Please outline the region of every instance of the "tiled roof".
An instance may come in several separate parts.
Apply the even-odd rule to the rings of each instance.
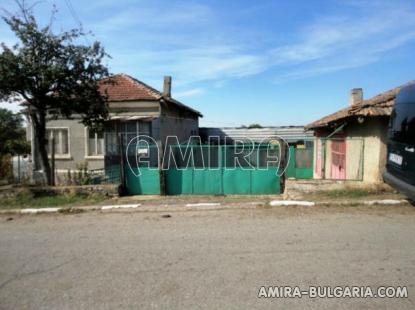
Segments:
[[[328,126],[332,123],[349,117],[356,116],[366,116],[370,117],[377,116],[390,116],[394,105],[396,96],[400,89],[405,86],[415,83],[415,81],[411,81],[400,86],[387,91],[366,100],[363,100],[361,103],[350,106],[320,119],[305,126],[306,129],[311,129]]]
[[[134,101],[158,101],[160,100],[177,108],[186,110],[196,114],[201,117],[203,116],[201,113],[172,98],[163,97],[162,93],[148,85],[126,74],[116,74],[99,82],[99,89],[102,94],[108,96],[108,101],[111,102]]]
[[[162,96],[160,92],[142,82],[135,79],[125,74],[117,74],[107,79],[101,80],[99,84],[100,91],[108,96],[108,101],[122,101],[145,100],[159,100]]]

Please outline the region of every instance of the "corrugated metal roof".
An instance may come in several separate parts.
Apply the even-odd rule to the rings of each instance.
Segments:
[[[282,126],[280,127],[274,127],[254,128],[250,129],[246,128],[231,128],[227,127],[221,128],[203,127],[198,130],[203,140],[207,140],[208,136],[220,137],[221,141],[225,141],[225,138],[233,140],[241,140],[243,141],[248,140],[256,142],[264,142],[268,139],[272,139],[278,137],[284,138],[287,142],[296,142],[302,140],[308,140],[313,138],[313,132],[310,131],[306,132],[303,126]]]

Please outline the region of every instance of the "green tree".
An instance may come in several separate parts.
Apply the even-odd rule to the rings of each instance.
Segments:
[[[47,179],[48,184],[51,184],[52,178],[46,147],[46,121],[51,118],[56,118],[60,117],[69,118],[73,115],[80,116],[86,126],[97,127],[107,116],[107,98],[100,93],[97,82],[101,79],[109,76],[107,67],[101,62],[107,55],[98,41],[89,46],[80,44],[78,40],[86,34],[80,29],[75,29],[54,33],[52,27],[52,22],[45,26],[41,26],[36,19],[32,9],[27,7],[24,1],[17,1],[19,12],[15,14],[7,14],[2,18],[18,39],[19,43],[11,47],[1,44],[0,55],[0,100],[6,100],[10,101],[23,100],[34,129],[35,142],[39,152],[40,162]],[[56,13],[55,9],[52,13],[51,21]]]
[[[248,129],[250,129],[263,128],[260,124],[254,123],[255,124],[250,124],[248,127]]]
[[[13,155],[17,155],[26,154],[30,152],[30,147],[25,138],[25,130],[22,125],[23,121],[21,115],[15,114],[11,111],[0,107],[0,157],[8,154]]]

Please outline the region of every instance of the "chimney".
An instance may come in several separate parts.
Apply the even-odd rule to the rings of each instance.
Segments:
[[[361,88],[354,88],[350,91],[349,104],[350,106],[357,105],[355,104],[360,104],[363,100],[363,89]]]
[[[171,76],[164,76],[163,94],[163,96],[170,98],[171,96],[171,86],[172,80]]]

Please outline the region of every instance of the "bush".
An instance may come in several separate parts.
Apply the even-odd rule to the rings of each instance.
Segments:
[[[86,162],[81,162],[76,164],[77,174],[76,178],[75,179],[75,183],[78,185],[86,185],[90,184],[91,180],[91,177],[88,168],[88,162],[84,161]]]
[[[36,193],[28,189],[23,189],[12,195],[5,197],[0,197],[0,209],[17,208],[32,208],[55,207],[78,205],[88,205],[97,203],[107,199],[106,195],[99,193],[93,193],[89,194],[83,193],[53,193],[47,194],[48,192],[41,194],[40,192]]]
[[[0,180],[6,180],[9,182],[13,180],[13,173],[12,160],[12,156],[10,155],[0,155]]]

